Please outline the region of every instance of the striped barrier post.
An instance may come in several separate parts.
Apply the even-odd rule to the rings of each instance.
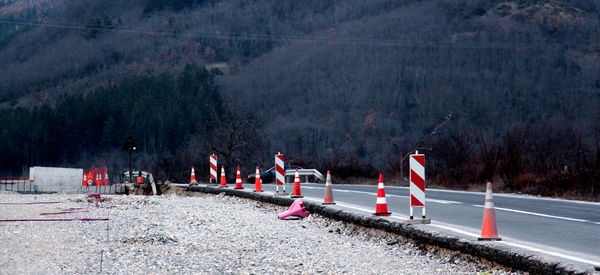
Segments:
[[[275,156],[275,161],[276,179],[275,177],[276,185],[276,195],[286,195],[285,184],[285,176],[284,155],[278,152]],[[282,193],[279,192],[279,186],[282,186],[283,189]]]
[[[410,185],[410,218],[406,223],[414,223],[429,224],[431,220],[426,218],[425,199],[425,154],[420,154],[415,150],[415,154],[411,154],[409,158],[410,173],[409,177]],[[422,207],[422,219],[414,219],[413,214],[413,207]]]
[[[217,181],[217,156],[213,154],[210,157],[210,176],[209,183],[213,183],[213,180],[216,185]]]

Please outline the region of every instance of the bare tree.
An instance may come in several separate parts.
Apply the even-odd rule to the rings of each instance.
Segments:
[[[432,151],[431,144],[431,138],[436,135],[442,132],[441,128],[451,120],[453,114],[451,110],[444,118],[444,119],[439,122],[429,134],[424,137],[415,145],[413,149],[409,151],[404,155],[400,161],[400,173],[401,177],[404,177],[403,168],[403,164],[405,159],[411,154],[417,150],[425,150]]]
[[[252,115],[248,112],[241,111],[235,112],[233,107],[230,101],[224,104],[223,113],[218,115],[216,111],[211,111],[213,119],[208,132],[203,133],[203,139],[211,150],[219,155],[222,160],[223,165],[228,168],[236,164],[240,164],[245,159],[249,158],[258,147],[258,135],[255,129],[255,121]]]

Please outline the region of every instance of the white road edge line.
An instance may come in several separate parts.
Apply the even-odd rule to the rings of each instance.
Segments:
[[[553,256],[570,260],[595,266],[600,266],[600,262],[585,259],[558,252],[550,251],[546,248],[542,249],[527,245],[512,242],[505,240],[500,243],[507,245],[535,252]],[[480,237],[480,235],[460,229],[445,225],[438,224],[434,222],[429,226],[443,229],[474,238]],[[372,214],[373,210],[360,207],[355,205],[337,202],[336,205]],[[322,202],[318,198],[310,197],[306,197],[303,199],[318,203]],[[405,220],[409,217],[400,215],[392,215],[391,218],[402,220]],[[541,215],[559,218],[565,218],[563,217],[553,216],[542,214]],[[264,194],[273,194],[275,192],[265,191]],[[484,207],[480,205],[472,205],[478,207]],[[600,224],[600,222],[592,222],[596,224]],[[525,211],[514,210],[514,211],[525,212]],[[535,215],[540,213],[531,213]],[[506,209],[509,211],[514,209]],[[530,214],[527,211],[526,214]],[[564,219],[570,219],[569,217]]]
[[[542,249],[534,247],[527,245],[520,244],[504,240],[501,243],[506,245],[523,249],[539,253],[545,254],[578,262],[589,264],[596,266],[600,266],[600,262],[585,259],[573,256],[558,252],[550,251],[547,249]],[[451,227],[432,223],[431,226],[436,227],[468,236],[476,238],[480,238],[480,235],[469,232]]]
[[[367,194],[376,196],[378,194],[375,192],[370,192],[351,190],[341,190],[337,189],[339,190],[334,190],[334,192],[351,193]],[[454,201],[442,200],[432,199],[426,198],[426,202],[432,202],[444,204],[463,204],[460,202]],[[409,196],[396,195],[390,194],[386,194],[386,197],[388,197],[409,198]],[[301,188],[312,189],[324,189],[324,188],[308,186],[306,186]]]
[[[360,207],[355,205],[337,202],[336,201],[336,205],[348,208],[365,212],[370,213],[372,214],[374,211],[374,209],[368,209]],[[397,215],[392,215],[391,217],[399,219],[406,219],[409,217],[405,216]],[[312,197],[305,197],[306,200],[320,203],[321,201],[317,199],[313,199]]]
[[[453,201],[444,200],[432,199],[427,199],[426,197],[426,202],[434,202],[444,204],[462,204],[461,202]]]
[[[350,193],[355,193],[373,195],[377,196],[377,193],[363,191],[349,190],[340,190],[334,189],[334,194],[335,192]],[[322,189],[324,190],[326,188],[317,187],[305,186],[300,188],[313,189]]]
[[[495,207],[495,209],[505,211],[518,213],[532,215],[550,218],[560,219],[564,220],[580,222],[589,223],[592,221],[587,220],[557,216],[539,213],[512,209],[499,207]],[[477,205],[473,204],[473,206],[481,208],[485,207],[482,205]]]
[[[600,262],[584,259],[569,255],[558,252],[549,251],[548,249],[541,249],[526,245],[505,241],[500,242],[507,245],[531,251],[549,255],[570,260],[596,266],[600,266]],[[480,237],[480,235],[476,234],[463,230],[448,226],[433,223],[429,225],[431,226],[447,230],[471,237],[476,238]],[[344,207],[370,213],[374,212],[372,210],[349,204],[343,203],[337,203],[337,205]],[[405,220],[409,217],[398,215],[393,215],[391,217],[396,219]],[[304,198],[310,201],[319,202],[318,200],[310,198]]]
[[[426,202],[432,202],[444,204],[462,204],[461,202],[444,200],[432,199],[426,198]],[[390,197],[407,198],[411,198],[408,196],[396,195],[390,194],[386,194],[386,197]]]
[[[495,193],[492,195],[499,197],[504,197],[522,199],[543,200],[550,201],[571,203],[591,205],[600,205],[600,202],[585,201],[577,200],[573,200],[560,198],[540,197],[532,195],[511,193]],[[476,194],[485,195],[485,192],[475,191],[450,190],[440,189],[426,188],[426,192],[430,191],[433,192],[461,193],[466,194]],[[409,189],[409,187],[403,186],[386,186],[386,188]]]
[[[567,259],[596,266],[600,266],[600,262],[584,259],[577,257],[568,255],[558,252],[549,251],[545,249],[541,249],[525,245],[515,243],[511,242],[502,242],[510,246],[512,246],[532,251],[549,255]]]

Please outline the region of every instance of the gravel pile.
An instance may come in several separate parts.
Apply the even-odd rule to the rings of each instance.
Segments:
[[[255,274],[321,273],[332,274],[395,274],[418,273],[424,274],[493,272],[497,274],[510,272],[472,257],[428,247],[418,247],[400,237],[379,231],[346,224],[315,215],[299,220],[278,220],[276,215],[286,208],[233,197],[207,195],[183,196],[169,195],[153,197],[135,196],[103,196],[106,200],[97,207],[86,200],[85,195],[25,195],[2,193],[0,197],[0,219],[46,219],[109,218],[109,221],[42,221],[0,222],[0,274],[29,273],[45,274],[86,273],[114,273],[121,274],[214,273]],[[60,202],[48,204],[14,204],[32,202]]]

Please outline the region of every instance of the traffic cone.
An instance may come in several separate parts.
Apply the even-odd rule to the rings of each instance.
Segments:
[[[188,184],[192,185],[196,185],[197,183],[195,175],[194,167],[192,165],[191,172],[191,176],[190,183]]]
[[[500,241],[501,239],[498,235],[494,205],[493,197],[492,192],[491,182],[487,182],[484,210],[484,214],[482,226],[482,231],[481,236],[478,240]]]
[[[297,167],[296,169],[294,183],[294,187],[293,192],[291,196],[291,198],[301,198],[303,197],[301,191],[299,174],[298,169]]]
[[[376,212],[372,215],[375,216],[390,216],[392,212],[388,212],[387,204],[385,195],[383,179],[382,180],[382,175],[380,172],[379,178],[378,189],[376,207]]]
[[[236,185],[234,189],[235,189],[239,190],[244,189],[242,185],[242,182],[240,172],[239,166],[237,166],[236,183]]]
[[[259,168],[257,165],[256,169],[255,180],[255,189],[252,191],[257,192],[263,192],[261,184],[261,180],[260,175]]]
[[[108,175],[107,171],[105,171],[104,184],[105,185],[109,185],[109,182]]]
[[[304,218],[309,216],[310,215],[305,208],[305,207],[302,200],[298,199],[299,200],[295,200],[288,210],[278,215],[279,219],[284,219],[291,216],[296,216],[300,218]]]
[[[222,166],[221,173],[221,183],[220,188],[226,188],[228,187],[226,181],[225,175],[224,166]]]
[[[84,172],[83,177],[83,186],[87,186],[86,187],[88,186],[87,180],[87,176]]]
[[[336,204],[334,201],[333,196],[331,178],[330,172],[328,169],[327,174],[327,175],[325,187],[325,195],[323,205],[332,204]]]

